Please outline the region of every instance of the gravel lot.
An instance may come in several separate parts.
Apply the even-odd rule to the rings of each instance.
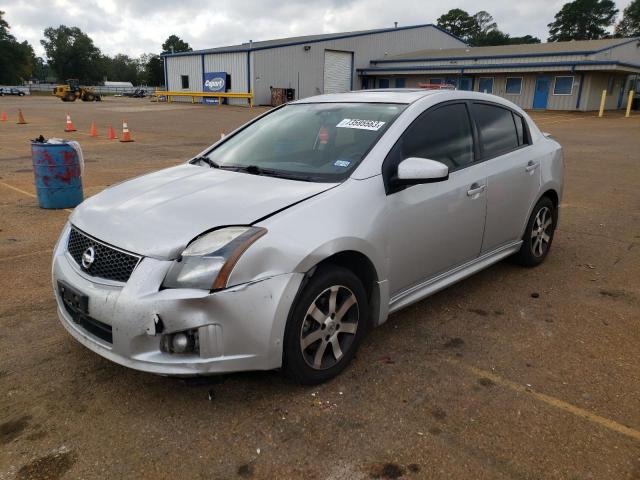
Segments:
[[[78,132],[65,136],[81,141],[86,157],[85,195],[89,196],[120,180],[182,162],[264,109],[151,103],[147,100],[107,98],[101,103],[63,103],[53,97],[0,98],[0,111],[8,111],[10,121],[0,124],[0,479],[117,478],[303,478],[307,479],[424,478],[639,479],[640,467],[640,115],[627,120],[615,112],[600,120],[592,113],[535,113],[536,122],[564,145],[567,165],[566,186],[559,227],[550,256],[543,266],[529,271],[504,262],[397,314],[365,340],[356,360],[338,379],[313,389],[292,385],[277,372],[240,374],[192,383],[140,373],[110,363],[76,343],[58,322],[50,281],[50,253],[69,212],[40,210],[35,200],[28,139],[38,136],[64,136],[65,114],[70,113]],[[106,127],[110,122],[117,130],[126,118],[136,143],[120,143],[106,140]],[[17,108],[21,108],[29,125],[15,125]],[[88,137],[90,122],[95,121],[101,138]]]

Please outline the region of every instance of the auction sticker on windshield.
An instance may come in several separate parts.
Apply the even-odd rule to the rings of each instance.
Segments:
[[[346,128],[361,129],[375,131],[379,130],[386,122],[380,121],[371,120],[353,119],[344,119],[335,126],[338,128]]]

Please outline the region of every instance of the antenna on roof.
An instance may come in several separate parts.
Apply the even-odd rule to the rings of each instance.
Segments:
[[[394,23],[394,28],[397,28],[398,27],[398,23],[396,20]]]

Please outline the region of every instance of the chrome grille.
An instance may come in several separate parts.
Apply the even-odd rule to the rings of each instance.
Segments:
[[[105,244],[72,227],[67,246],[68,252],[83,271],[92,276],[126,283],[141,259],[141,257],[134,254],[128,253]],[[89,247],[93,247],[95,255],[93,263],[86,269],[82,263],[82,257]]]

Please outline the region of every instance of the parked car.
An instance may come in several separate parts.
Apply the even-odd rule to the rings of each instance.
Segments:
[[[82,345],[115,362],[135,369],[166,375],[186,376],[249,370],[283,369],[297,382],[312,384],[332,378],[346,367],[370,328],[380,325],[393,313],[509,256],[529,268],[541,264],[549,253],[558,219],[558,209],[563,189],[563,159],[561,145],[541,132],[528,115],[511,102],[492,95],[464,91],[376,90],[311,97],[274,109],[243,126],[186,163],[120,183],[86,200],[74,210],[60,237],[53,256],[53,281],[61,323]]]
[[[136,89],[132,92],[127,92],[123,93],[123,96],[127,97],[138,98],[144,98],[146,94],[145,90],[143,89]]]
[[[1,96],[2,95],[8,95],[25,96],[25,92],[19,89],[15,88],[5,88],[0,90],[2,90]]]

